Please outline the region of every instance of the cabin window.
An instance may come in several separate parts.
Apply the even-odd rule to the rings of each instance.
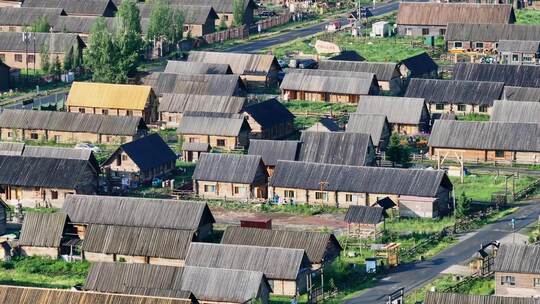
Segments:
[[[58,199],[58,191],[52,190],[51,191],[51,199],[55,200]]]
[[[191,139],[190,137],[188,141],[191,143],[196,143],[197,142],[197,138],[195,138],[191,137]]]
[[[295,192],[292,190],[285,190],[284,193],[285,198],[294,198],[295,196]]]
[[[210,192],[212,193],[216,192],[216,188],[215,185],[204,185],[204,192],[208,192],[206,193]]]
[[[484,47],[484,43],[482,42],[476,42],[475,47],[479,49],[483,49]]]
[[[436,110],[444,110],[444,105],[445,104],[439,103],[435,105]]]
[[[238,186],[234,186],[234,189],[233,187],[234,194],[244,194],[245,192],[245,187]]]
[[[439,32],[440,37],[441,36],[445,36],[446,32],[446,29],[440,29]]]
[[[515,286],[515,277],[513,276],[501,276],[501,285],[504,285]]]
[[[406,28],[406,35],[408,36],[412,36],[412,29],[410,28]]]
[[[466,105],[464,104],[458,104],[457,106],[457,110],[462,112],[466,111]]]
[[[352,194],[346,194],[345,197],[345,201],[348,202],[357,202],[357,196]]]
[[[429,35],[430,31],[429,32],[429,28],[422,28],[422,35]]]
[[[479,107],[479,112],[484,113],[488,112],[487,111],[487,106],[482,106],[484,105],[480,106]]]
[[[183,31],[186,32],[190,30],[190,26],[188,25],[184,25],[183,27]]]
[[[15,54],[14,58],[16,62],[22,62],[23,60],[22,54]]]
[[[85,113],[85,108],[79,108],[79,113]]]
[[[116,159],[116,164],[117,166],[121,166],[122,162],[122,157],[120,156],[119,155]]]
[[[34,187],[34,194],[35,196],[39,196],[41,194],[41,190],[40,187]]]
[[[316,193],[315,191],[315,196],[316,200],[327,200],[328,196],[327,192],[317,191]]]
[[[517,54],[512,54],[512,61],[515,62],[519,61],[519,55]]]
[[[522,61],[525,62],[531,62],[533,61],[533,57],[530,55],[525,55],[522,57]]]
[[[108,109],[103,109],[102,112],[103,115],[108,115]]]
[[[505,155],[504,151],[502,150],[496,150],[495,153],[495,157],[499,158],[503,158]]]
[[[5,54],[0,54],[0,60],[5,61]]]
[[[217,146],[220,147],[224,147],[225,145],[225,140],[223,139],[218,139],[217,142]]]
[[[224,15],[222,16],[225,21],[228,21],[229,20],[229,16],[228,15]]]
[[[33,55],[27,55],[27,62],[30,63],[34,63],[35,61],[35,56]]]
[[[127,155],[123,154],[122,154],[121,158],[122,156],[122,161],[127,161],[128,157]]]
[[[540,287],[540,278],[533,278],[533,286],[536,287]]]
[[[54,140],[57,144],[58,143],[61,141],[61,136],[59,135],[54,135]]]
[[[7,135],[8,138],[12,138],[13,136],[13,132],[8,132]]]
[[[459,41],[455,41],[457,42],[454,42],[454,48],[463,48],[463,43]]]
[[[131,110],[127,110],[126,113],[127,116],[133,116],[133,111]]]
[[[37,140],[39,136],[38,135],[37,133],[32,133],[31,132],[30,137],[32,140]]]

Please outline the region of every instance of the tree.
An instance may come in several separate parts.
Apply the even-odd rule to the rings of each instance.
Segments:
[[[73,46],[71,46],[65,53],[65,55],[63,65],[64,71],[68,72],[72,70],[75,66],[74,65],[74,55]]]
[[[49,32],[50,28],[50,25],[46,17],[44,16],[40,16],[31,24],[30,29],[31,32]]]
[[[224,18],[220,18],[219,30],[224,30],[228,28],[227,24]]]
[[[108,31],[107,26],[103,18],[99,18],[92,27],[89,38],[88,47],[86,50],[86,64],[93,72],[93,80],[98,82],[119,83],[125,83],[127,80],[127,73],[124,73],[118,69],[119,51],[113,42],[111,33]]]
[[[462,192],[459,199],[457,199],[456,206],[455,214],[456,218],[464,218],[468,216],[472,213],[472,199],[468,198],[465,193],[466,192]]]
[[[58,80],[62,74],[62,65],[58,56],[57,57],[56,55],[55,60],[51,68],[51,72]]]
[[[397,162],[397,164],[405,165],[409,164],[411,160],[411,157],[409,148],[400,144],[400,139],[399,134],[395,133],[390,136],[390,142],[387,148],[386,153],[387,158],[392,162],[393,168]]]
[[[123,1],[118,10],[115,20],[115,28],[114,41],[119,52],[118,57],[118,69],[126,74],[126,78],[134,74],[136,71],[142,60],[143,50],[143,42],[141,35],[140,15],[139,10],[133,1],[129,0],[130,1]]]
[[[44,45],[41,46],[40,51],[40,64],[42,68],[43,73],[45,74],[49,74],[51,67],[50,61],[49,50],[48,46],[44,44]]]
[[[244,24],[245,4],[245,0],[233,0],[233,25],[235,26],[239,26],[243,24]]]
[[[156,38],[164,38],[170,43],[175,44],[182,40],[183,34],[184,16],[181,10],[177,9],[173,9],[167,4],[160,0],[154,2],[150,15],[148,30],[148,40],[153,40]]]

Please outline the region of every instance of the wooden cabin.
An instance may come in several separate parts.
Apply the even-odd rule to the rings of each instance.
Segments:
[[[540,269],[536,262],[540,259],[540,247],[535,245],[515,244],[501,244],[495,257],[493,268],[495,279],[495,295],[506,297],[530,297],[538,298],[540,295],[540,290],[537,289],[540,284]]]
[[[500,40],[498,43],[497,49],[499,53],[499,62],[507,64],[540,64],[540,59],[539,57],[540,53],[540,41],[531,41],[509,40]]]
[[[176,5],[184,5],[207,6],[211,6],[216,12],[219,18],[215,22],[215,26],[218,27],[223,23],[227,26],[227,28],[233,27],[234,15],[234,0],[173,0],[169,3]],[[252,0],[243,1],[244,7],[243,14],[243,24],[250,25],[255,21],[254,16],[254,10],[258,7],[256,3]]]
[[[389,141],[392,129],[385,115],[375,114],[365,114],[353,113],[349,116],[349,120],[346,127],[346,132],[370,134],[373,144],[377,152],[385,151]]]
[[[167,93],[176,94],[206,95],[225,96],[246,96],[246,87],[239,75],[217,74],[176,74],[155,72],[142,79],[143,84],[151,86],[156,94],[160,97]]]
[[[142,117],[147,124],[152,124],[158,120],[158,100],[150,86],[100,83],[82,82],[74,82],[71,87],[66,103],[66,110],[69,112],[98,114],[114,116],[129,116]]]
[[[0,6],[0,32],[23,32],[25,28],[35,23],[40,18],[44,18],[50,25],[55,24],[60,16],[65,16],[67,15],[62,8],[34,8],[6,7]]]
[[[379,85],[374,73],[332,71],[324,70],[305,70],[297,69],[287,71],[287,72],[281,84],[282,97],[284,101],[293,100],[299,100],[329,102],[344,103],[358,103],[363,96],[379,94]]]
[[[225,231],[221,241],[222,244],[229,244],[253,246],[273,247],[297,249],[303,249],[306,253],[312,269],[316,270],[329,264],[341,255],[342,248],[334,235],[330,233],[324,233],[309,231],[277,230],[254,228],[234,226],[228,226]]]
[[[540,66],[532,65],[520,65],[498,64],[486,64],[464,63],[458,63],[454,65],[453,74],[453,79],[456,80],[481,81],[498,82],[503,82],[505,86],[529,87],[540,88],[540,83],[538,80],[540,77]]]
[[[249,140],[249,134],[251,129],[243,114],[223,113],[199,112],[185,112],[177,130],[178,134],[182,136],[183,142],[198,143],[208,143],[212,149],[216,149],[224,151],[230,151],[240,149],[244,149],[248,146]],[[189,159],[188,155],[183,154],[184,159]]]
[[[288,160],[293,161],[297,159],[301,143],[300,141],[286,140],[250,140],[250,145],[248,151],[248,155],[256,155],[261,156],[268,175],[270,177],[271,177],[278,160]]]
[[[383,96],[365,96],[358,105],[356,113],[361,114],[372,114],[385,115],[392,128],[392,132],[395,132],[406,135],[410,135],[429,132],[430,128],[430,115],[423,98],[410,98]]]
[[[369,166],[374,165],[376,160],[375,149],[369,134],[360,133],[338,132],[303,132],[300,139],[301,144],[298,156],[298,161],[308,162],[323,163],[344,165],[365,166]]]
[[[239,75],[245,81],[248,86],[266,86],[275,85],[278,80],[278,73],[282,70],[275,56],[272,55],[262,54],[219,52],[191,51],[187,60],[190,62],[197,62],[217,64],[228,64],[231,68],[233,73]]]
[[[435,79],[412,79],[409,84],[405,96],[411,98],[423,98],[428,106],[430,113],[452,113],[465,115],[471,113],[490,114],[494,100],[500,99],[503,93],[504,86],[504,82],[470,81],[447,80]]]
[[[64,62],[64,59],[69,49],[73,48],[73,53],[82,58],[83,49],[87,46],[77,34],[63,33],[33,33],[35,36],[35,50],[33,41],[27,45],[22,38],[22,34],[18,32],[0,32],[0,60],[10,67],[23,70],[27,68],[32,69],[42,69],[42,60],[40,50],[46,47],[48,50],[50,63],[52,64],[58,59],[59,62]]]
[[[398,64],[400,73],[403,77],[407,79],[416,78],[439,78],[438,70],[438,66],[436,62],[424,51],[423,53],[409,57],[399,62]]]
[[[177,298],[180,294],[184,298],[189,294],[193,294],[198,301],[203,304],[221,303],[225,304],[239,304],[256,302],[264,304],[269,304],[269,294],[272,289],[263,272],[239,270],[199,267],[176,267],[160,265],[121,263],[92,263],[82,290],[88,291],[124,294],[145,294],[172,295]]]
[[[538,299],[530,297],[525,297],[517,296],[513,297],[488,295],[473,295],[469,294],[447,293],[431,292],[427,292],[424,303],[425,304],[491,304],[495,303],[500,304],[538,304]]]
[[[308,290],[308,278],[311,274],[311,267],[308,257],[303,249],[298,249],[271,247],[252,246],[228,244],[192,243],[190,247],[186,260],[186,266],[232,269],[254,271],[260,271],[265,275],[272,287],[272,294],[284,296],[294,296],[306,293]]]
[[[189,230],[195,233],[195,240],[203,240],[212,234],[214,218],[206,203],[195,201],[183,201],[168,199],[152,199],[146,198],[80,195],[68,195],[62,209],[68,215],[70,220],[75,226],[81,239],[85,238],[87,227],[92,224],[103,225],[155,228],[179,230]]]
[[[32,157],[13,155],[0,155],[0,162],[0,198],[10,205],[14,205],[20,203],[25,207],[34,207],[38,206],[51,207],[61,207],[67,195],[76,193],[81,194],[96,194],[98,189],[98,179],[99,171],[96,171],[95,166],[87,160],[63,158]]]
[[[183,37],[197,38],[216,31],[216,21],[219,21],[219,17],[213,7],[209,5],[203,5],[199,4],[195,5],[180,5],[173,2],[169,4],[171,9],[177,9],[182,13],[184,18],[183,31]],[[141,21],[141,26],[144,33],[147,33],[152,9],[152,4],[144,3],[136,3],[139,9]]]
[[[247,117],[247,121],[251,128],[250,139],[283,139],[295,132],[294,123],[295,116],[282,104],[277,99],[270,99],[265,101],[247,106],[244,108],[243,112]]]
[[[102,165],[107,176],[111,179],[121,180],[121,184],[130,187],[136,187],[140,184],[150,182],[156,177],[162,176],[171,172],[176,168],[176,161],[177,157],[175,153],[161,137],[158,133],[153,134],[143,137],[128,143],[122,144]]]
[[[540,160],[540,147],[538,139],[540,135],[540,125],[536,123],[485,122],[461,121],[440,120],[435,122],[428,144],[430,157],[435,160],[440,160],[448,158],[458,159],[458,161],[481,163],[486,162],[505,163],[538,164]]]
[[[347,208],[352,205],[373,206],[380,198],[389,197],[397,204],[401,216],[434,218],[446,214],[450,211],[452,184],[444,171],[436,170],[421,170],[351,166],[303,162],[279,161],[269,182],[269,197],[275,197],[288,201],[313,205],[324,205],[342,208]]]
[[[141,117],[117,116],[50,111],[16,110],[11,110],[5,109],[0,114],[0,139],[4,141],[52,141],[63,144],[71,144],[83,142],[110,144],[118,144],[134,140],[146,134],[148,128]]]
[[[190,62],[186,61],[182,61],[168,60],[165,68],[164,73],[177,74],[198,74],[202,75],[207,74],[233,74],[233,72],[230,65],[225,63],[212,63],[193,61]]]
[[[264,166],[261,156],[233,154],[203,153],[196,166],[193,176],[193,186],[195,194],[203,198],[218,199],[246,200],[263,199],[267,198],[267,191],[268,175]]]
[[[85,2],[68,0],[24,0],[21,6],[23,8],[62,8],[68,16],[101,17],[114,17],[117,7],[112,0],[85,0]]]
[[[387,216],[385,211],[382,207],[374,206],[350,205],[345,216],[345,221],[348,227],[347,231],[348,237],[367,238],[377,238],[381,232],[381,228],[384,224],[385,217]]]
[[[381,91],[391,92],[398,95],[402,90],[404,85],[401,72],[400,71],[397,63],[381,62],[357,62],[334,60],[323,60],[319,62],[318,68],[321,70],[330,70],[348,72],[354,72],[373,73],[377,79]]]
[[[491,121],[500,122],[530,123],[540,124],[540,103],[538,102],[512,101],[508,100],[495,100],[492,114],[490,118]]]
[[[449,3],[400,3],[396,20],[397,28],[397,33],[402,36],[445,36],[448,24],[451,23],[474,23],[497,24],[507,24],[514,23],[516,19],[512,5],[490,4]]]

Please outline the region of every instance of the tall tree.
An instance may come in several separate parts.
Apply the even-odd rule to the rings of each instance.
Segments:
[[[245,1],[247,0],[233,0],[233,25],[238,26],[244,24],[245,5]]]
[[[118,60],[119,70],[124,72],[129,76],[133,76],[142,60],[143,48],[143,41],[141,35],[140,15],[139,10],[136,5],[132,0],[126,0],[121,3],[115,19],[115,26],[114,41],[117,46],[119,52]]]
[[[466,192],[462,192],[459,199],[457,199],[457,201],[455,213],[456,218],[463,218],[469,216],[472,212],[472,199],[468,198],[465,193]]]
[[[169,4],[159,0],[153,1],[153,2],[153,3],[150,15],[148,29],[148,35],[147,33],[148,40],[163,39],[172,44],[175,44],[182,40],[183,35],[184,16],[180,9],[176,8],[172,8]]]
[[[50,25],[46,17],[44,16],[40,16],[31,24],[30,29],[31,32],[49,32],[50,28]]]
[[[385,153],[388,160],[392,162],[392,166],[395,166],[396,162],[398,164],[405,165],[409,164],[411,159],[410,151],[408,147],[401,145],[399,134],[395,133],[391,135],[389,144]]]
[[[86,65],[93,71],[93,80],[98,82],[119,83],[123,83],[127,81],[127,74],[118,69],[119,51],[113,42],[112,35],[108,30],[105,22],[103,18],[99,18],[92,27],[86,52]]]
[[[71,46],[66,52],[64,58],[63,67],[66,72],[67,72],[71,71],[74,67],[74,55],[73,46]]]
[[[40,64],[42,68],[43,73],[45,74],[49,74],[51,66],[50,62],[49,49],[47,45],[42,45],[40,49]]]

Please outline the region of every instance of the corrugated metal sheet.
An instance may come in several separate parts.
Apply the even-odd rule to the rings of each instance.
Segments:
[[[132,256],[141,256],[184,260],[188,249],[194,237],[193,230],[166,229],[156,228],[121,226],[108,225],[90,224],[86,230],[85,237],[82,248],[83,251],[89,252],[111,254],[118,254]]]
[[[426,102],[437,104],[460,104],[479,105],[492,106],[494,100],[501,98],[504,86],[504,82],[469,81],[446,80],[434,79],[426,79],[412,78],[406,92],[405,97],[416,98],[424,98]]]
[[[25,214],[25,216],[21,231],[19,243],[22,246],[49,247],[60,247],[62,236],[67,220],[67,214],[62,212],[50,213],[44,213],[30,212]]]
[[[477,295],[473,295],[450,293],[443,293],[427,292],[424,304],[540,304],[540,300],[535,298],[527,297],[510,297]]]
[[[397,63],[378,62],[353,62],[349,61],[329,60],[321,60],[319,63],[319,70],[334,70],[341,71],[356,72],[373,73],[379,81],[389,81],[395,78],[400,76],[398,68]]]
[[[151,75],[143,79],[144,84],[152,86],[155,93],[160,95],[167,93],[181,94],[204,95],[231,96],[245,96],[245,88],[239,76],[237,75],[211,75],[207,74],[203,75],[174,74],[166,73],[152,73]]]
[[[369,153],[374,151],[372,142],[369,134],[337,132],[303,132],[300,141],[302,142],[299,153],[298,160],[308,162],[363,166],[368,160]]]
[[[231,244],[268,247],[277,247],[299,249],[304,249],[311,263],[320,263],[323,261],[330,261],[333,257],[328,250],[336,249],[337,255],[342,248],[333,234],[305,231],[274,230],[233,226],[228,226],[225,231],[221,241],[222,244]]]
[[[109,0],[86,0],[82,1],[64,0],[25,0],[21,5],[23,8],[32,7],[63,8],[68,15],[74,14],[77,15],[94,15],[101,16],[105,15],[107,8],[111,6],[116,9],[113,3]]]
[[[258,184],[266,181],[268,177],[263,165],[261,156],[255,155],[229,154],[213,153],[202,153],[198,161],[193,175],[193,179],[199,181],[213,181],[248,184]]]
[[[196,62],[176,61],[168,60],[167,64],[165,68],[165,73],[178,74],[233,74],[231,69],[229,65],[227,64],[214,63]]]
[[[502,244],[497,251],[493,267],[493,271],[498,272],[533,274],[540,274],[540,246],[535,245],[513,244]]]
[[[482,81],[501,82],[508,86],[535,87],[540,87],[540,66],[528,65],[487,64],[458,63],[454,66],[453,73],[453,79],[456,80]]]
[[[503,99],[507,100],[520,101],[533,101],[540,102],[540,88],[521,87],[509,86],[505,86],[503,93]]]
[[[60,16],[65,14],[62,8],[30,8],[8,7],[0,7],[0,24],[4,26],[10,26],[8,25],[19,26],[28,26],[35,23],[39,18],[45,18],[49,24],[55,24]]]
[[[161,98],[158,110],[160,112],[171,112],[175,113],[194,112],[208,112],[231,113],[240,113],[246,103],[246,97],[206,95],[174,94],[165,93]]]
[[[267,166],[275,166],[278,160],[296,160],[300,145],[300,141],[282,140],[255,140],[251,139],[248,151],[248,155],[261,155],[263,163]]]
[[[444,171],[436,170],[423,170],[388,168],[344,166],[340,165],[285,161],[279,161],[268,186],[277,187],[299,189],[320,190],[322,181],[326,182],[324,189],[328,191],[405,195],[425,197],[436,197],[440,186],[450,189],[453,187]]]
[[[219,64],[227,64],[232,68],[233,73],[241,75],[266,75],[274,69],[276,71],[281,69],[274,55],[241,53],[219,52],[191,51],[187,61],[194,62],[199,62]]]
[[[347,223],[376,225],[384,220],[384,209],[380,207],[376,207],[356,205],[349,206],[349,207],[345,216],[345,220]]]
[[[348,132],[370,134],[372,140],[375,146],[379,145],[383,131],[386,126],[389,131],[390,129],[385,115],[373,114],[364,114],[354,113],[349,116],[349,120],[345,131]]]
[[[204,225],[214,223],[215,221],[209,208],[204,202],[191,202],[175,200],[126,197],[92,196],[86,195],[68,195],[65,201],[62,209],[69,215],[70,220],[74,223],[131,226],[154,228],[182,229],[187,230],[196,230]]]
[[[425,103],[425,99],[421,98],[408,98],[384,96],[363,96],[357,107],[356,113],[363,114],[376,114],[385,115],[390,123],[395,124],[409,124],[416,125],[421,123],[423,113],[427,114],[427,109]]]
[[[252,246],[224,244],[196,243],[192,243],[189,249],[186,259],[186,266],[232,269],[255,271],[263,272],[268,279],[283,280],[296,280],[301,271],[310,267],[309,261],[303,249],[298,249]]]
[[[323,92],[340,94],[361,95],[368,95],[375,80],[374,73],[372,78],[343,77],[331,76],[317,76],[304,73],[287,73],[284,78],[280,88],[283,90],[287,90],[311,92]]]
[[[79,44],[84,47],[84,44],[77,34],[63,33],[35,33],[36,44],[36,53],[39,53],[40,49],[46,46],[50,53],[58,54],[62,54],[68,51],[69,48],[78,46]],[[20,52],[25,53],[27,45],[22,38],[22,34],[18,32],[0,32],[0,51],[5,52]],[[33,41],[27,48],[30,53],[33,49]]]
[[[84,107],[111,108],[116,109],[127,109],[144,110],[150,99],[153,93],[151,86],[139,85],[113,84],[103,83],[80,82],[74,82],[71,87],[65,106]]]
[[[249,130],[250,128],[245,118],[242,114],[231,113],[193,112],[185,112],[183,117],[177,129],[177,133],[184,134],[211,135],[226,136],[238,136],[242,130]]]
[[[452,23],[448,24],[445,40],[448,41],[497,42],[501,40],[529,40],[536,41],[540,40],[540,25],[508,24],[497,24],[475,23],[470,24],[466,23]]]
[[[515,22],[515,17],[512,5],[490,4],[454,3],[421,3],[407,2],[405,3],[400,3],[396,23],[399,25],[420,25],[445,26],[449,23],[499,23],[506,24]]]
[[[436,120],[433,126],[428,145],[431,147],[446,148],[455,148],[485,150],[521,151],[540,152],[540,124],[493,122],[454,121],[448,120]]]
[[[511,101],[509,100],[497,100],[494,104],[493,111],[490,120],[500,122],[533,123],[540,124],[540,102]]]

